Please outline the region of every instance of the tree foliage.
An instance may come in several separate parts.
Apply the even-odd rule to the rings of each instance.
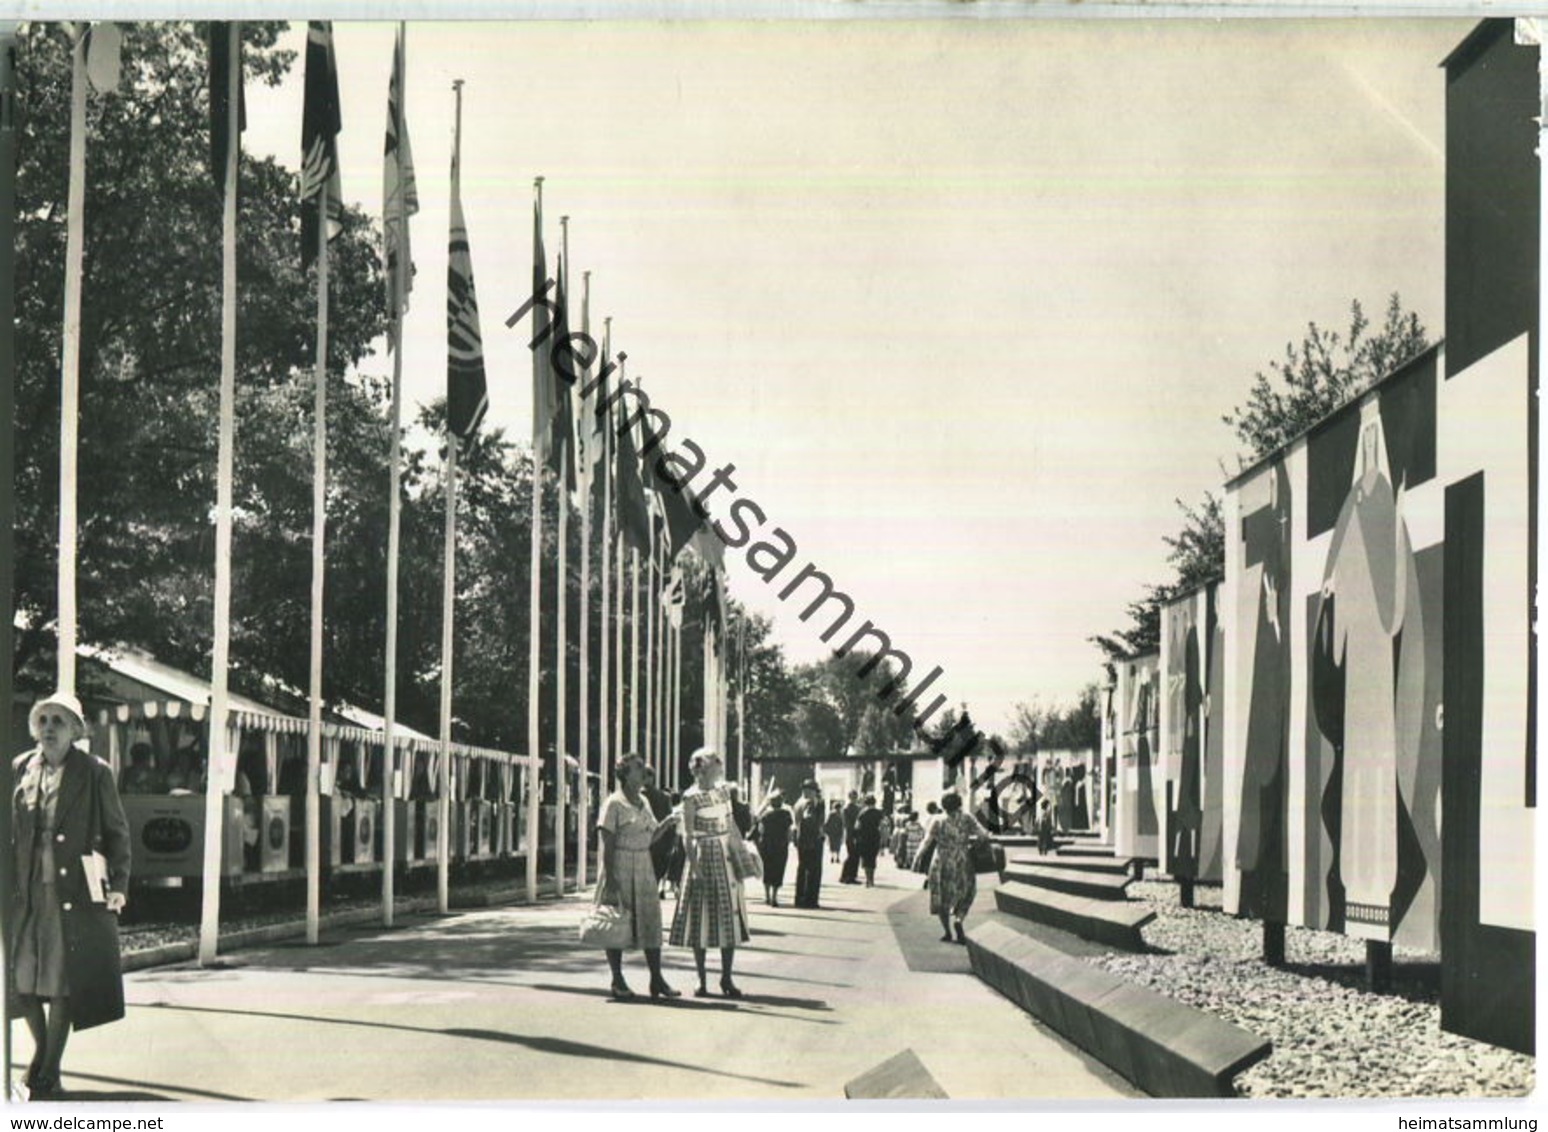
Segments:
[[[1100,690],[1097,684],[1091,683],[1084,687],[1073,704],[1044,707],[1036,701],[1017,705],[1011,729],[1009,751],[1017,755],[1031,755],[1044,750],[1084,750],[1097,748],[1100,741]]]
[[[1270,362],[1268,373],[1258,371],[1246,402],[1221,418],[1233,428],[1244,447],[1248,463],[1267,456],[1407,362],[1430,345],[1426,330],[1416,313],[1404,311],[1398,293],[1390,295],[1383,325],[1374,331],[1358,299],[1351,302],[1349,331],[1343,335],[1310,322],[1301,344],[1286,343],[1284,359]]]
[[[220,347],[221,195],[208,170],[206,60],[200,24],[125,24],[124,80],[117,93],[92,95],[88,124],[80,349],[78,592],[81,640],[142,646],[174,664],[206,672],[212,629],[213,520]],[[233,633],[233,663],[304,684],[310,542],[312,290],[299,265],[298,176],[270,160],[245,159],[240,170],[238,396],[235,551],[236,591],[263,608],[239,619]],[[17,606],[29,628],[17,636],[16,669],[50,667],[58,522],[60,362],[68,169],[71,36],[67,25],[39,23],[26,26],[19,41],[17,84],[21,113],[17,242]],[[377,390],[345,379],[383,329],[375,235],[365,216],[348,209],[337,241],[329,352],[330,460],[341,486],[381,470],[385,437]],[[364,563],[350,558],[378,517],[341,508],[330,521],[335,608]],[[246,79],[276,84],[294,59],[273,47],[284,24],[244,23]],[[327,678],[349,682],[345,653]]]
[[[1234,429],[1245,450],[1237,458],[1241,467],[1271,454],[1430,346],[1428,335],[1417,313],[1404,310],[1398,293],[1390,296],[1382,325],[1374,330],[1358,299],[1351,302],[1348,333],[1327,330],[1311,321],[1302,342],[1286,344],[1284,357],[1256,373],[1246,401],[1221,418]],[[1110,661],[1157,651],[1160,643],[1160,607],[1174,598],[1224,575],[1224,530],[1221,498],[1209,492],[1195,508],[1176,500],[1184,521],[1177,535],[1164,537],[1173,574],[1169,581],[1145,586],[1142,596],[1127,605],[1128,626],[1111,633],[1090,638]]]

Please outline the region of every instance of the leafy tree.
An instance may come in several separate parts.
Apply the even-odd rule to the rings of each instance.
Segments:
[[[220,194],[208,170],[205,47],[199,24],[125,24],[125,81],[117,94],[93,96],[89,115],[80,383],[78,591],[82,640],[139,645],[176,664],[207,672],[212,618],[214,472],[220,348]],[[234,612],[233,662],[304,685],[310,562],[310,369],[313,359],[311,286],[299,269],[299,178],[272,161],[244,158],[240,172],[239,285],[236,590],[254,604]],[[18,635],[13,667],[46,670],[55,615],[60,327],[62,323],[71,46],[65,26],[38,22],[22,29],[16,81],[21,114],[17,242],[17,606],[30,628]],[[365,216],[348,209],[332,254],[337,264],[330,315],[330,464],[342,492],[383,463],[378,391],[344,379],[384,326],[375,236]],[[343,508],[330,523],[335,624],[352,624],[346,581],[368,569],[372,515]],[[283,23],[244,23],[246,78],[277,84],[294,58],[274,48]],[[351,650],[336,653],[329,680],[351,685]]]
[[[1358,299],[1351,302],[1348,334],[1326,330],[1312,321],[1301,344],[1287,343],[1284,357],[1256,374],[1247,401],[1221,418],[1234,429],[1246,452],[1237,458],[1240,466],[1265,458],[1430,346],[1428,335],[1417,314],[1403,309],[1399,294],[1391,294],[1382,326],[1374,331]],[[1224,530],[1220,499],[1209,493],[1196,509],[1177,501],[1185,522],[1177,535],[1163,538],[1170,549],[1166,560],[1176,570],[1172,582],[1146,586],[1144,596],[1128,604],[1129,627],[1091,638],[1110,660],[1153,652],[1159,648],[1160,608],[1166,601],[1224,575]]]
[[[1097,635],[1092,638],[1110,661],[1155,652],[1160,648],[1160,608],[1172,599],[1224,576],[1224,523],[1221,497],[1207,492],[1199,507],[1188,507],[1179,500],[1175,501],[1184,518],[1184,525],[1177,535],[1162,537],[1168,547],[1167,562],[1174,568],[1174,581],[1160,585],[1146,585],[1143,597],[1128,604],[1129,626],[1109,636]]]
[[[906,692],[906,685],[886,700],[878,699],[878,690],[896,681],[898,670],[892,660],[885,660],[862,679],[859,673],[877,659],[873,651],[856,650],[842,655],[835,651],[822,660],[799,668],[796,675],[809,690],[809,694],[830,705],[841,721],[845,737],[845,745],[868,757],[879,757],[887,752],[910,745],[911,713],[900,716],[891,709]]]
[[[1427,348],[1430,343],[1424,327],[1416,313],[1404,311],[1398,295],[1390,295],[1383,326],[1374,333],[1358,299],[1351,303],[1348,335],[1325,330],[1312,321],[1300,346],[1287,342],[1284,360],[1269,363],[1269,373],[1257,372],[1247,402],[1221,418],[1234,428],[1247,453],[1246,463],[1267,456]]]
[[[1076,750],[1097,748],[1100,741],[1100,691],[1096,683],[1090,683],[1084,687],[1074,704],[1045,708],[1035,702],[1018,704],[1013,721],[1008,749],[1015,755],[1030,755],[1042,750]]]

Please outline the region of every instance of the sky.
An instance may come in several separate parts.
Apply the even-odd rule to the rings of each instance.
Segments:
[[[1245,400],[1253,378],[1313,321],[1344,330],[1351,298],[1378,316],[1394,290],[1439,338],[1443,325],[1444,74],[1437,65],[1474,25],[1473,20],[860,20],[737,22],[593,20],[409,25],[407,111],[422,209],[411,230],[418,275],[404,335],[405,412],[444,393],[446,240],[455,79],[463,79],[463,199],[481,310],[493,427],[530,437],[531,364],[524,335],[502,325],[531,289],[533,177],[543,175],[546,245],[556,252],[564,214],[576,271],[591,270],[593,330],[604,314],[653,402],[710,457],[800,549],[794,564],[768,585],[733,551],[726,556],[732,594],[775,621],[775,636],[795,663],[824,656],[823,614],[806,623],[776,592],[806,561],[823,570],[923,673],[942,667],[936,687],[988,731],[1007,729],[1017,703],[1066,704],[1102,673],[1092,635],[1119,629],[1145,584],[1171,581],[1163,537],[1234,468],[1240,445],[1220,417]],[[392,23],[336,22],[344,196],[379,217]],[[300,161],[301,60],[280,90],[249,90],[247,150]],[[390,373],[384,348],[363,370]],[[303,49],[299,22],[286,44]]]

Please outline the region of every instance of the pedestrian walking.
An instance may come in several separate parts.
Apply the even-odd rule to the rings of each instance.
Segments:
[[[914,861],[924,840],[926,832],[920,821],[917,813],[909,812],[904,819],[898,835],[900,840],[896,862],[899,867],[905,869],[912,869]]]
[[[126,904],[131,862],[130,831],[109,764],[74,745],[88,734],[81,706],[73,694],[57,692],[36,702],[29,713],[29,732],[38,745],[15,759],[11,846],[15,883],[7,922],[11,923],[9,985],[13,1011],[23,1015],[35,1047],[25,1080],[30,1100],[59,1099],[62,1059],[71,1030],[83,1030],[121,1019],[125,1014],[117,917]]]
[[[822,827],[824,834],[828,841],[830,853],[830,863],[838,863],[840,859],[840,850],[844,836],[844,819],[841,809],[841,804],[838,800],[834,800]]]
[[[794,806],[792,837],[796,847],[798,865],[797,870],[795,904],[796,908],[817,909],[819,905],[825,831],[825,821],[830,823],[834,816],[838,817],[841,832],[842,815],[838,813],[837,803],[826,819],[819,785],[811,779],[802,782],[802,799]],[[830,836],[828,841],[836,848],[836,841]],[[838,860],[836,850],[831,859]]]
[[[790,810],[785,808],[782,795],[774,792],[769,798],[764,811],[757,821],[757,843],[763,862],[763,879],[767,905],[778,907],[778,893],[784,882],[792,836],[793,816]]]
[[[970,859],[970,847],[975,840],[989,838],[989,833],[969,814],[963,811],[961,795],[949,792],[940,800],[944,813],[930,825],[920,849],[921,855],[932,852],[928,872],[931,913],[939,918],[943,928],[942,942],[966,943],[962,922],[976,897],[976,875]]]
[[[1037,806],[1037,843],[1039,855],[1045,855],[1054,847],[1054,804],[1049,794],[1045,793],[1040,797]]]
[[[885,815],[878,807],[875,795],[869,794],[862,799],[861,809],[856,818],[855,829],[856,856],[859,868],[864,870],[866,887],[874,887],[876,860],[882,844],[882,827]]]
[[[653,869],[658,888],[658,898],[675,895],[681,876],[681,843],[678,837],[663,834],[657,837],[651,848]],[[674,815],[674,804],[670,795],[658,787],[655,769],[647,766],[644,772],[646,777],[641,793],[658,825],[667,823]]]
[[[634,934],[630,947],[643,950],[650,973],[649,995],[653,998],[677,998],[681,994],[666,984],[661,969],[662,919],[655,873],[651,858],[652,841],[659,824],[642,792],[649,772],[643,756],[631,752],[618,761],[616,771],[619,788],[605,802],[597,824],[601,837],[600,871],[596,889],[596,904],[618,907],[631,921]],[[605,951],[612,977],[611,993],[614,999],[634,998],[622,972],[622,948]]]
[[[858,877],[860,863],[856,835],[856,821],[861,810],[858,791],[850,791],[848,802],[843,808],[845,856],[839,881],[843,884],[860,884]]]
[[[740,789],[736,784],[727,784],[725,788],[730,800],[734,824],[743,837],[750,837],[755,823],[755,818],[749,805],[741,800]]]
[[[722,766],[719,754],[703,747],[690,758],[690,770],[696,782],[682,797],[682,834],[685,846],[686,873],[669,935],[671,945],[692,947],[698,978],[697,997],[707,997],[706,954],[709,947],[719,948],[721,955],[721,992],[728,998],[744,997],[732,980],[735,946],[750,939],[741,880],[736,877],[732,860],[733,842],[742,838],[734,823],[729,792],[720,782]]]

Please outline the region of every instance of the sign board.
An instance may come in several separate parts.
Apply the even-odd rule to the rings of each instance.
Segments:
[[[132,858],[131,875],[136,878],[185,877],[197,878],[203,875],[205,800],[204,795],[124,795],[122,801],[131,832]],[[224,803],[221,875],[234,876],[242,873],[244,820],[242,798],[226,797]]]

